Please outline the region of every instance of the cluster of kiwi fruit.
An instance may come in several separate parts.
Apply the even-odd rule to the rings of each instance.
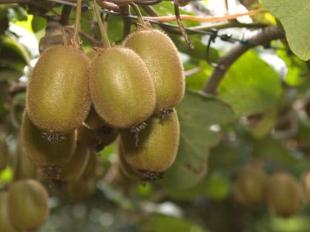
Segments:
[[[289,217],[297,214],[309,197],[310,195],[310,177],[309,173],[304,175],[304,179],[300,182],[293,176],[289,173],[284,171],[278,171],[274,172],[270,175],[264,170],[262,161],[253,160],[245,165],[240,171],[237,176],[234,183],[234,197],[237,202],[245,206],[261,206],[266,205],[269,212],[273,215],[284,217]]]
[[[171,39],[162,31],[143,25],[125,39],[122,45],[115,45],[95,48],[90,52],[85,54],[80,47],[72,38],[68,38],[68,33],[63,35],[65,39],[64,44],[53,44],[46,37],[40,45],[44,48],[30,77],[27,89],[26,108],[23,117],[21,129],[21,138],[26,154],[48,179],[70,182],[80,178],[87,164],[88,159],[105,146],[111,143],[119,136],[120,166],[124,173],[130,172],[138,178],[147,181],[159,178],[172,164],[176,157],[179,140],[179,125],[177,113],[174,108],[183,98],[185,86],[185,81],[182,64],[176,48]],[[53,36],[58,36],[53,25]]]

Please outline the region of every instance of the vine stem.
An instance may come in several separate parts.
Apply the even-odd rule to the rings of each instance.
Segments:
[[[73,38],[75,42],[79,45],[80,44],[79,37],[80,26],[81,14],[81,10],[82,0],[77,0],[76,14],[75,23],[75,27],[74,34]]]
[[[284,37],[284,33],[282,29],[277,26],[270,26],[261,30],[261,31],[247,39],[247,43],[245,44],[239,43],[232,47],[230,51],[224,55],[218,60],[217,65],[213,71],[204,89],[205,93],[213,95],[217,94],[217,89],[224,77],[227,72],[233,63],[237,61],[240,56],[241,56],[250,49],[260,45],[266,44],[273,40],[280,39]]]
[[[93,0],[93,6],[95,14],[100,31],[101,35],[102,43],[103,43],[103,47],[107,48],[111,47],[111,46],[106,30],[102,20],[96,0]]]
[[[138,18],[138,24],[143,25],[141,26],[145,26],[146,25],[143,19],[143,16],[138,6],[134,3],[131,4],[131,5],[136,13]]]

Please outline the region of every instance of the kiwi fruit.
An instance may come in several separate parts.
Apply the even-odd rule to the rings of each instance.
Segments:
[[[283,217],[287,217],[291,216],[295,214],[299,211],[303,204],[303,197],[302,188],[300,184],[294,177],[287,173],[283,172],[277,172],[272,175],[269,179],[267,185],[266,191],[266,195],[267,205],[270,213]]]
[[[139,133],[138,137],[133,135],[130,131],[126,130],[120,133],[120,154],[131,168],[139,175],[142,180],[155,180],[161,177],[166,170],[171,166],[175,159],[177,154],[179,142],[179,137],[180,133],[178,117],[176,111],[174,110],[164,118],[154,117],[147,121],[148,126]]]
[[[83,178],[81,180],[80,178],[77,182],[69,183],[65,186],[65,197],[68,201],[73,202],[80,202],[80,201],[88,199],[93,196],[96,192],[97,188],[96,184],[96,180],[93,178],[86,178],[88,179]]]
[[[175,46],[171,39],[164,33],[155,29],[147,29],[145,30],[138,30],[137,32],[130,34],[124,42],[124,46],[125,46],[135,51],[144,61],[155,83],[156,99],[156,107],[155,111],[157,112],[175,107],[183,98],[185,90],[185,78],[182,63]]]
[[[18,142],[15,155],[14,157],[13,166],[13,175],[14,181],[18,180],[27,179],[35,179],[37,176],[37,168],[34,163],[30,160],[28,156],[25,154],[24,149],[20,143],[21,142]]]
[[[25,112],[23,116],[23,121],[21,127],[21,141],[24,148],[25,153],[35,164],[37,166],[51,172],[51,175],[57,175],[57,173],[73,155],[76,148],[77,140],[77,135],[75,130],[67,134],[61,134],[61,135],[53,133],[50,134],[43,131],[36,127],[31,121]]]
[[[96,129],[100,128],[104,126],[107,126],[105,122],[102,119],[97,113],[94,108],[95,107],[91,107],[91,108],[87,117],[84,123],[87,128],[92,129]]]
[[[31,75],[27,90],[26,108],[30,119],[36,126],[44,130],[48,131],[66,133],[80,126],[87,116],[90,106],[90,100],[88,84],[89,78],[89,60],[79,49],[68,46],[57,45],[49,48],[42,53]]]
[[[242,170],[240,171],[234,184],[234,195],[237,202],[243,205],[248,206],[257,205],[262,203],[264,199],[265,190],[265,186],[267,178],[267,174],[266,173],[259,162],[251,162],[242,168]]]
[[[41,226],[47,219],[49,214],[48,201],[48,195],[45,189],[39,182],[34,180],[29,179],[27,180],[21,180],[13,183],[9,186],[8,193],[8,211],[10,219],[13,225],[17,228],[23,231],[34,230]]]
[[[4,139],[0,138],[0,171],[6,168],[7,165],[9,160],[8,148],[7,144]]]
[[[88,128],[84,126],[81,126],[78,130],[78,141],[82,144],[91,148],[97,151],[114,142],[118,135],[118,130],[114,128],[107,127],[103,127],[93,130]]]
[[[0,191],[0,231],[7,232],[18,232],[21,230],[16,229],[11,222],[9,218],[8,211],[8,193],[5,191]]]
[[[98,136],[100,140],[100,145],[104,147],[109,145],[113,143],[117,138],[119,134],[119,131],[117,129],[109,127],[102,127],[96,130]]]
[[[134,182],[139,180],[139,175],[126,161],[124,156],[124,152],[121,145],[118,149],[119,153],[118,168],[118,169],[120,176],[127,180],[134,181]]]
[[[89,158],[87,164],[83,172],[81,177],[76,181],[72,182],[68,182],[65,186],[65,198],[71,201],[80,201],[88,198],[95,194],[97,188],[96,183],[97,182],[96,175],[97,158],[95,153],[91,150],[90,149]]]
[[[95,152],[91,150],[90,152],[88,161],[86,166],[80,179],[90,179],[95,177],[96,171],[97,159],[96,154]]]
[[[113,47],[106,49],[92,61],[90,80],[90,90],[91,98],[97,113],[106,123],[112,127],[119,128],[128,128],[133,127],[143,122],[153,114],[155,106],[155,90],[153,81],[147,68],[143,61],[135,52],[130,49],[121,47]]]
[[[98,145],[100,143],[99,138],[96,132],[96,130],[90,129],[84,126],[84,125],[80,127],[79,127],[77,131],[78,138],[77,136],[78,143],[83,144],[81,145],[87,146],[92,149],[95,149]]]
[[[64,182],[75,181],[79,179],[82,175],[88,163],[89,158],[91,154],[90,153],[90,149],[83,145],[78,144],[73,156],[64,166],[59,176],[54,179],[59,180],[60,180]]]

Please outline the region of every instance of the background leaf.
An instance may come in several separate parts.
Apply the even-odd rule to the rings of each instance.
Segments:
[[[310,31],[305,28],[310,28],[310,14],[309,7],[310,9],[310,4],[309,0],[300,0],[296,1],[288,0],[264,0],[264,4],[267,9],[279,19],[285,29],[287,40],[289,44],[292,51],[303,60],[310,60]]]
[[[279,76],[274,69],[262,60],[259,57],[256,53],[251,51],[243,55],[238,61],[234,63],[221,83],[219,90],[219,97],[223,100],[229,103],[238,115],[241,115],[260,112],[272,107],[278,102],[282,94],[281,81]]]

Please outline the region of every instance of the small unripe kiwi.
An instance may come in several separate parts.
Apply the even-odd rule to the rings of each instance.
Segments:
[[[37,166],[42,168],[46,168],[55,167],[53,168],[61,167],[70,160],[75,150],[76,146],[77,135],[75,131],[73,131],[67,134],[50,134],[46,133],[35,126],[28,117],[26,113],[24,113],[23,120],[21,128],[21,141],[24,148],[25,153]]]
[[[287,217],[291,216],[295,214],[299,211],[303,204],[303,195],[301,186],[294,177],[287,173],[280,172],[272,175],[269,179],[267,185],[266,191],[266,195],[267,205],[270,212],[279,216]]]
[[[92,61],[92,64],[90,80],[90,90],[92,101],[97,112],[102,119],[110,126],[118,128],[127,128],[135,126],[143,122],[152,115],[155,107],[155,94],[154,83],[146,66],[142,59],[133,51],[127,48],[116,47],[106,49]]]
[[[9,160],[8,148],[6,143],[4,139],[0,138],[0,171],[4,169],[7,165]]]
[[[144,61],[155,83],[156,97],[156,112],[174,107],[183,99],[185,88],[185,79],[181,60],[178,54],[178,52],[172,40],[164,33],[158,30],[151,29],[149,30],[140,30],[134,33],[130,34],[123,45],[135,51]]]
[[[121,151],[120,155],[122,155],[127,164],[144,180],[152,180],[161,177],[164,172],[171,166],[175,159],[177,154],[179,142],[179,137],[180,133],[178,117],[175,110],[163,119],[156,117],[154,117],[147,121],[148,126],[139,133],[138,137],[133,135],[130,131],[121,132],[120,147]]]
[[[8,211],[8,193],[5,191],[1,191],[0,194],[0,231],[7,232],[19,232],[19,230],[14,227],[9,218]]]
[[[75,48],[67,46],[58,45],[49,48],[42,53],[34,69],[30,79],[27,90],[27,101],[26,106],[29,117],[36,126],[47,131],[68,132],[80,126],[87,116],[90,106],[90,99],[88,86],[89,74],[89,60],[81,51]]]
[[[10,219],[13,225],[17,228],[23,231],[34,230],[41,226],[47,219],[49,214],[48,201],[48,195],[44,187],[37,181],[28,179],[15,182],[10,185],[8,191],[8,211]]]
[[[257,205],[262,203],[264,199],[265,190],[265,186],[267,178],[267,175],[260,163],[256,162],[252,162],[243,167],[243,168],[240,172],[234,184],[234,194],[237,201],[241,204],[246,206]]]

